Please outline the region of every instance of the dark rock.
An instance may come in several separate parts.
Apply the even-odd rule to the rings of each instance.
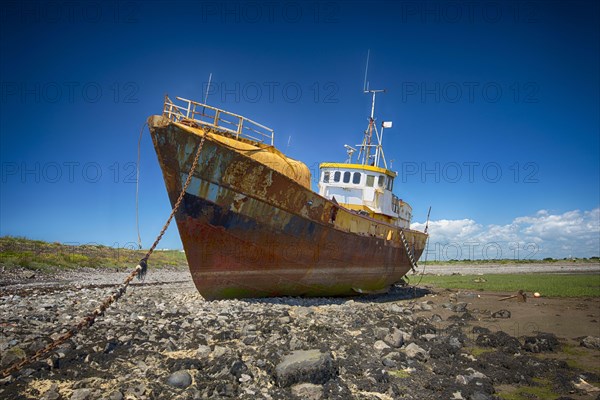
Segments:
[[[36,339],[29,345],[28,350],[32,353],[34,353],[43,348],[47,345],[50,341],[46,339]]]
[[[472,329],[472,332],[478,334],[489,334],[490,332],[491,331],[487,328],[478,326],[474,326]]]
[[[451,356],[455,356],[458,352],[458,348],[457,348],[445,343],[437,343],[432,346],[428,354],[434,359],[440,359],[444,360]]]
[[[25,358],[26,354],[20,347],[14,346],[8,350],[3,353],[0,363],[1,367],[5,367],[10,365]]]
[[[146,391],[146,385],[143,383],[141,383],[136,385],[129,388],[128,389],[125,394],[125,397],[129,398],[130,397],[138,398],[142,396]]]
[[[456,349],[460,349],[463,345],[461,341],[458,337],[454,336],[452,336],[448,338],[447,343],[452,347]]]
[[[176,371],[167,378],[167,384],[174,387],[184,389],[191,385],[192,381],[192,377],[190,375],[187,371]]]
[[[118,346],[118,342],[116,340],[112,340],[108,342],[107,343],[103,351],[104,354],[109,354],[113,352]]]
[[[544,369],[542,365],[535,365],[531,363],[532,359],[526,356],[515,357],[513,353],[497,351],[482,354],[479,358],[478,369],[488,377],[494,384],[525,385],[532,385],[534,376],[540,376],[540,371]]]
[[[290,355],[285,356],[281,362],[275,368],[277,384],[281,387],[287,387],[296,383],[303,382],[318,384],[322,384],[326,382],[337,375],[337,369],[330,353],[323,353],[316,349],[310,350],[300,350],[292,352]]]
[[[123,398],[123,396],[121,392],[119,391],[114,391],[109,395],[108,399],[111,400],[122,400]]]
[[[324,397],[330,399],[349,399],[354,397],[352,393],[347,384],[337,377],[336,379],[332,379],[323,385]]]
[[[467,312],[462,313],[464,314],[458,315],[452,315],[448,317],[448,320],[451,321],[472,321],[477,319],[473,317],[471,313]]]
[[[519,341],[515,338],[502,331],[498,331],[498,332],[486,334],[479,334],[476,340],[476,344],[480,346],[485,347],[501,348],[503,351],[508,352],[517,353],[521,346]]]
[[[250,345],[256,341],[257,337],[256,335],[248,335],[243,338],[242,341],[245,345]]]
[[[451,310],[458,313],[463,313],[467,311],[467,309],[468,303],[464,302],[460,302],[462,303],[457,303],[454,305],[452,305]]]
[[[492,313],[491,318],[506,319],[511,318],[511,312],[505,309],[503,309]]]
[[[378,327],[374,328],[374,337],[379,340],[383,340],[385,337],[389,332],[390,331],[386,328],[381,327]]]
[[[393,359],[388,357],[384,357],[383,359],[382,357],[382,364],[387,367],[396,367],[397,363]]]
[[[477,391],[478,392],[475,392],[467,399],[472,400],[492,400],[493,398],[489,395],[485,393]]]
[[[75,389],[71,395],[69,400],[87,400],[91,398],[92,393],[92,389],[86,388],[82,388],[80,389]]]
[[[438,314],[433,314],[430,319],[433,323],[442,322],[443,320],[443,318]]]
[[[466,321],[475,321],[476,319],[471,313],[467,311],[468,312],[463,313],[461,317],[461,320]]]
[[[406,360],[406,355],[407,354],[394,351],[385,355],[381,360],[383,365],[387,367],[394,368],[398,366],[400,364],[405,362]]]
[[[236,377],[236,379],[240,379],[243,373],[251,377],[253,377],[252,373],[249,370],[246,364],[241,360],[237,360],[232,363],[230,370],[229,369],[230,374]]]
[[[433,334],[437,333],[437,331],[435,327],[431,324],[427,322],[423,323],[421,323],[416,326],[413,331],[413,337],[417,339],[421,337],[426,334]]]
[[[555,335],[546,333],[540,333],[534,337],[525,337],[523,348],[525,350],[533,353],[537,353],[549,351],[554,351],[559,345],[558,340]]]
[[[41,398],[41,400],[56,400],[60,399],[61,395],[57,392],[57,388],[56,387],[52,387],[48,391],[47,390]]]

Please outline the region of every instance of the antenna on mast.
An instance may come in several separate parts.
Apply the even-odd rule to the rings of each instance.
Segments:
[[[205,104],[207,103],[207,99],[210,91],[210,87],[212,78],[212,73],[210,73],[209,76],[208,83],[206,89],[204,101],[204,105]]]
[[[363,92],[366,93],[368,92],[368,88],[367,77],[368,69],[370,54],[370,49],[368,49],[367,59],[366,63],[365,74],[364,79]]]
[[[364,133],[363,143],[359,147],[360,149],[358,159],[359,163],[362,158],[362,164],[374,166],[378,166],[380,158],[383,159],[384,167],[387,167],[383,153],[381,142],[383,132],[383,128],[391,127],[391,123],[384,125],[380,134],[375,123],[374,111],[375,107],[375,98],[377,93],[385,92],[385,89],[370,89],[368,79],[367,81],[370,55],[370,50],[369,48],[367,56],[363,89],[364,94],[370,93],[372,97],[371,111],[369,119],[369,124]],[[372,145],[373,134],[374,132],[378,142],[376,145]],[[371,154],[373,149],[374,148],[374,154]]]
[[[208,83],[206,89],[204,99],[204,105],[206,105],[209,92],[210,92],[210,87],[212,76],[212,71],[209,75]],[[202,113],[204,116],[205,112],[205,107],[203,107],[202,109]]]

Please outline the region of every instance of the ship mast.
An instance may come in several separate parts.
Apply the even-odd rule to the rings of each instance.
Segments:
[[[367,165],[379,167],[380,160],[383,160],[383,167],[387,169],[387,165],[383,151],[382,142],[384,128],[391,128],[392,124],[391,122],[382,122],[381,131],[378,131],[375,121],[374,113],[375,107],[376,94],[387,91],[384,89],[369,89],[369,83],[367,80],[367,76],[370,52],[369,50],[367,58],[365,73],[365,78],[363,90],[365,94],[370,93],[372,97],[371,113],[369,119],[369,123],[367,128],[364,133],[362,144],[358,145],[359,149],[358,162]],[[373,132],[378,143],[373,145]],[[374,147],[374,154],[371,154],[373,149]]]

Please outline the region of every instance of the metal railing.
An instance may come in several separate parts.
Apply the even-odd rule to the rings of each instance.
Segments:
[[[197,123],[215,128],[229,133],[235,135],[236,139],[240,137],[263,143],[274,144],[274,132],[272,129],[239,115],[204,104],[179,97],[174,98],[180,102],[176,104],[166,95],[162,114],[173,121],[178,122],[185,120],[192,120]]]

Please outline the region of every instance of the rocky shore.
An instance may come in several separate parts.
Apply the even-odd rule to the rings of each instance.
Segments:
[[[494,399],[521,390],[532,399],[598,399],[599,395],[600,340],[598,336],[599,299],[543,299],[526,303],[498,302],[498,294],[479,294],[422,288],[396,288],[389,294],[351,298],[285,298],[219,301],[206,302],[195,290],[187,271],[151,271],[145,283],[131,286],[125,296],[91,326],[41,360],[0,381],[0,398],[7,399],[238,399]],[[1,288],[0,317],[0,345],[2,369],[38,350],[65,331],[96,306],[110,291],[109,284],[124,278],[125,273],[107,275],[91,272],[38,284],[14,282]],[[562,307],[569,310],[558,323],[543,317],[544,312],[563,314]]]

